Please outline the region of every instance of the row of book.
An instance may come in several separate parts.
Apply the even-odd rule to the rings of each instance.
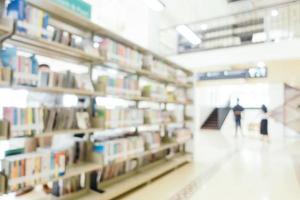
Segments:
[[[1,70],[1,75],[5,76],[7,80],[9,80],[8,76],[13,77],[13,82],[16,84],[21,85],[25,85],[36,86],[38,82],[38,63],[35,57],[36,56],[26,57],[22,56],[18,56],[16,48],[3,48],[5,49],[1,49],[0,54],[1,66],[3,66],[8,70],[12,70],[13,74],[11,76],[11,72],[6,72],[6,70]]]
[[[93,153],[94,161],[99,161],[99,159],[95,159],[100,156],[104,165],[107,165],[114,162],[121,162],[135,155],[137,155],[143,153],[145,149],[144,145],[144,141],[142,137],[140,136],[130,136],[132,137],[123,138],[119,138],[111,140],[98,142],[95,143],[93,149]]]
[[[56,72],[52,71],[48,68],[44,69],[41,69],[39,73],[39,77],[37,86],[39,87],[56,88],[74,88],[83,90],[88,91],[94,91],[93,85],[88,74],[76,74],[69,72],[71,71],[61,72]]]
[[[135,126],[144,124],[144,114],[143,110],[139,109],[131,108],[122,108],[108,109],[101,107],[99,107],[95,109],[95,115],[93,119],[93,126],[97,126],[97,128],[115,128],[124,127]]]
[[[48,40],[54,42],[65,45],[70,47],[84,50],[85,45],[84,43],[84,39],[83,37],[65,30],[63,30],[57,27],[50,26],[49,25],[47,29],[48,31]]]
[[[8,138],[9,132],[9,124],[7,120],[0,120],[0,138]]]
[[[43,120],[44,120],[43,113],[43,109],[41,108],[22,108],[4,107],[3,110],[3,120],[9,122],[10,126],[9,127],[9,133],[10,137],[29,136],[42,133],[44,129],[44,125]]]
[[[147,124],[156,124],[163,123],[165,118],[164,119],[164,115],[162,111],[161,110],[157,110],[147,109],[144,112],[144,123]]]
[[[47,27],[49,23],[49,15],[45,12],[39,9],[35,8],[31,6],[26,3],[26,0],[12,0],[8,3],[6,11],[6,16],[7,16],[14,19],[18,21],[17,27],[17,31],[22,34],[25,34],[32,37],[45,38],[47,38]]]
[[[177,112],[165,111],[149,109],[123,108],[108,109],[101,107],[95,108],[92,119],[89,114],[82,108],[48,107],[24,108],[5,107],[3,110],[3,121],[0,125],[4,131],[2,135],[8,135],[6,130],[9,130],[9,136],[12,138],[16,137],[31,136],[45,133],[46,132],[80,129],[84,130],[92,127],[95,128],[115,128],[137,126],[147,124],[154,124],[174,122],[178,122],[178,120],[183,120],[176,115]]]
[[[152,154],[147,155],[149,156],[144,156],[141,158],[134,158],[130,159],[125,162],[113,162],[109,164],[111,165],[106,165],[97,175],[97,179],[100,184],[100,188],[103,182],[111,179],[118,176],[128,173],[128,172],[136,170],[141,167],[154,162],[158,160],[160,160],[166,157],[167,153],[167,151],[158,151],[160,152],[155,152]]]
[[[52,195],[56,197],[60,197],[77,192],[83,189],[84,188],[84,184],[81,183],[85,181],[81,181],[86,179],[85,178],[84,175],[79,175],[65,179],[53,182],[52,187]]]
[[[0,82],[4,83],[8,83],[7,84],[11,82],[12,72],[13,71],[9,68],[4,67],[0,67]]]
[[[187,74],[181,70],[178,70],[169,66],[169,65],[160,61],[153,59],[155,58],[151,55],[145,55],[143,58],[143,67],[144,69],[160,76],[166,78],[178,81],[182,83],[186,83],[188,80]]]
[[[149,150],[153,150],[159,148],[161,144],[161,136],[159,132],[141,132],[143,133],[139,133],[143,138],[145,145],[145,149]]]
[[[5,122],[9,122],[9,133],[10,137],[19,137],[36,135],[41,134],[44,132],[48,132],[56,130],[85,129],[91,128],[91,124],[89,114],[81,109],[77,108],[48,108],[44,107],[32,108],[24,108],[4,107],[3,110],[3,118]]]
[[[192,137],[192,131],[190,129],[186,128],[179,128],[181,129],[177,129],[173,130],[171,134],[173,139],[175,139],[175,141],[179,143],[183,143],[191,139]]]
[[[186,96],[184,89],[175,89],[177,90],[167,91],[167,100],[169,101],[173,101],[186,102],[187,97],[186,99],[187,94]]]
[[[49,24],[49,16],[46,12],[26,4],[26,0],[12,0],[8,5],[6,11],[6,15],[11,18],[18,20],[18,32],[33,37],[48,39],[50,41],[55,42],[75,48],[82,49],[86,51],[93,51],[94,54],[93,41],[87,39],[82,36],[72,33],[59,27],[55,27]],[[182,82],[186,82],[187,78],[184,72],[180,70],[177,70],[160,61],[154,59],[152,55],[144,55],[133,49],[108,38],[101,38],[96,45],[99,50],[100,55],[104,56],[109,62],[113,62],[122,66],[138,69],[144,68],[160,76],[171,79],[178,80]]]
[[[116,77],[104,76],[100,76],[97,81],[96,86],[97,91],[104,92],[102,93],[108,94],[122,96],[129,96],[134,97],[141,96],[141,92],[140,92],[137,78],[133,76],[127,76],[121,77],[123,76]]]
[[[17,85],[22,85],[37,86],[38,82],[38,64],[34,56],[27,58],[29,57],[20,56],[11,57],[16,61],[11,61],[16,65],[12,67],[13,71],[13,83]]]
[[[148,84],[150,85],[145,85],[142,90],[142,96],[144,97],[148,97],[150,98],[164,101],[167,100],[167,94],[164,86],[163,86],[159,84]]]
[[[53,178],[64,176],[67,171],[68,166],[71,166],[79,163],[85,161],[86,155],[87,154],[86,150],[87,146],[85,140],[78,140],[74,144],[70,146],[63,149],[57,150],[50,149],[46,148],[38,148],[36,152],[8,156],[3,159],[2,164],[4,171],[5,176],[7,177],[8,183],[8,190],[11,192],[17,191],[23,188],[34,185],[48,182]]]
[[[143,55],[137,51],[117,42],[107,38],[104,38],[99,44],[99,46],[100,54],[108,60],[108,61],[113,62],[125,67],[128,67],[136,69],[141,69],[142,65],[142,61]]]

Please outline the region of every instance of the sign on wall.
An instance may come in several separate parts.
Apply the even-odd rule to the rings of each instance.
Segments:
[[[267,77],[267,68],[265,67],[257,67],[253,68],[238,70],[232,70],[220,71],[212,72],[198,73],[197,77],[198,81],[213,80],[229,79],[248,78],[263,78]]]
[[[91,5],[82,0],[54,0],[54,2],[76,13],[88,19],[92,18],[91,17]]]

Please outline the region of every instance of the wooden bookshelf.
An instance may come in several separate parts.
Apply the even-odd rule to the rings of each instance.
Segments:
[[[42,88],[40,87],[20,86],[16,85],[10,86],[10,83],[6,82],[1,82],[0,80],[0,87],[5,88],[7,88],[17,90],[27,90],[31,92],[49,93],[58,94],[69,94],[81,96],[100,97],[105,97],[110,96],[114,98],[119,98],[131,101],[143,101],[160,103],[175,104],[179,104],[188,105],[193,104],[192,102],[188,101],[181,101],[161,100],[153,98],[140,96],[126,96],[110,94],[106,94],[102,92],[94,91],[90,91],[72,88],[66,88],[56,87],[50,88],[52,87],[46,87]]]
[[[16,34],[11,37],[8,41],[11,44],[16,46],[20,49],[21,49],[49,57],[57,59],[58,58],[70,62],[83,63],[81,64],[88,63],[95,63],[95,64],[103,62],[104,59],[99,56],[101,55],[92,55],[85,52],[84,50],[78,49],[64,45],[59,43],[46,40],[47,39],[31,38],[29,37],[24,35]]]
[[[182,124],[187,123],[192,121],[184,121],[182,122],[166,122],[162,123],[144,124],[136,125],[120,127],[116,128],[98,128],[82,129],[64,130],[57,130],[46,132],[39,134],[34,135],[33,137],[38,138],[48,137],[52,136],[61,135],[67,134],[65,135],[84,134],[89,134],[97,132],[104,132],[111,131],[119,129],[123,129],[143,127],[150,126],[168,126]],[[5,137],[0,138],[0,140],[7,140],[7,138]]]
[[[42,0],[44,1],[36,0],[27,0],[28,3],[33,6],[45,11],[57,19],[65,22],[76,27],[82,28],[84,30],[88,30],[93,33],[108,37],[127,46],[139,51],[144,54],[149,54],[153,55],[155,59],[159,60],[167,64],[176,69],[182,70],[192,76],[192,72],[175,63],[174,63],[160,55],[130,41],[113,32],[106,29],[75,13],[56,4],[50,0]]]
[[[97,170],[102,168],[102,165],[95,163],[90,162],[86,162],[86,163],[77,164],[72,166],[67,167],[65,175],[57,177],[50,178],[44,182],[46,183],[50,181],[59,181],[57,180],[65,179],[78,175],[92,171]],[[13,179],[8,181],[8,184],[19,184],[23,183],[27,181],[31,181],[36,180],[40,178],[45,177],[45,175],[41,174],[39,175],[38,175],[27,177],[22,177]],[[42,181],[41,185],[43,183]]]
[[[90,191],[83,196],[78,198],[78,200],[91,200],[89,199],[98,200],[108,200],[116,198],[138,187],[148,183],[152,180],[165,174],[191,161],[191,154],[184,154],[182,155],[177,155],[172,159],[168,160],[164,160],[158,161],[147,166],[141,168],[137,171],[132,173],[128,176],[128,174],[122,181],[122,177],[118,177],[117,181],[109,181],[113,184],[102,184],[103,187],[101,187],[101,184],[99,185],[105,192],[101,194],[94,191]]]
[[[181,89],[188,90],[194,86],[190,83],[184,83],[172,78],[162,76],[147,70],[132,67],[127,62],[123,65],[111,61],[103,57],[96,51],[87,51],[40,38],[34,38],[22,34],[14,33],[6,41],[19,49],[51,58],[79,64],[86,66],[92,75],[92,70],[98,66],[117,70],[131,74],[136,75],[138,80],[142,78],[160,83],[165,86],[171,85]],[[66,174],[60,177],[50,178],[47,182],[55,181],[68,178],[82,174],[87,174],[87,184],[83,190],[72,194],[57,198],[49,195],[43,200],[54,199],[79,199],[83,200],[92,199],[111,199],[121,195],[158,177],[190,161],[192,157],[188,154],[182,154],[185,148],[179,148],[180,153],[172,159],[163,159],[150,164],[121,176],[100,184],[101,189],[105,190],[104,195],[90,190],[89,179],[90,172],[102,169],[105,165],[89,162],[87,162],[67,167]],[[44,10],[50,15],[50,22],[57,22],[69,26],[74,30],[84,33],[86,38],[92,40],[92,35],[97,35],[109,38],[119,43],[139,52],[144,56],[150,54],[156,60],[164,63],[170,67],[183,72],[188,76],[192,76],[192,72],[147,49],[132,42],[86,19],[67,9],[56,4],[51,0],[27,0],[27,3],[34,7]],[[185,114],[186,110],[186,106],[193,104],[190,100],[183,101],[175,100],[166,100],[148,97],[111,94],[107,93],[69,88],[45,88],[21,86],[16,86],[6,82],[0,82],[0,88],[9,88],[15,90],[27,90],[31,92],[57,94],[69,94],[89,97],[91,101],[97,97],[109,97],[118,98],[130,101],[135,101],[135,107],[139,109],[139,102],[151,102],[165,104],[174,104],[183,105]],[[83,130],[79,129],[51,131],[32,136],[38,138],[67,134],[87,134],[91,140],[90,134],[119,129],[136,128],[137,132],[140,127],[151,126],[159,126],[166,131],[168,126],[179,125],[185,126],[192,121],[190,120],[179,122],[166,122],[151,124],[131,125],[133,126],[102,129],[104,128],[92,128]],[[162,143],[160,147],[145,151],[141,153],[130,156],[121,162],[135,158],[142,158],[146,156],[180,146],[188,142],[174,142],[176,140],[169,140],[173,142]],[[8,36],[13,30],[13,20],[0,18],[0,43],[1,41],[1,36]],[[40,177],[21,177],[9,181],[10,184],[15,183],[22,183],[28,180],[33,180]],[[11,139],[2,137],[0,139]],[[162,109],[167,109],[165,105]],[[31,197],[28,199],[36,199]]]
[[[150,71],[143,69],[139,70],[138,69],[137,74],[139,74],[141,76],[143,76],[156,81],[168,84],[173,84],[179,87],[188,88],[194,87],[191,85],[193,84],[189,84],[187,83],[188,84],[178,82],[177,80],[164,77],[161,76],[157,74],[153,73]]]
[[[0,20],[0,40],[1,38],[1,37],[6,35],[10,33],[13,28],[13,21],[6,18],[1,17]]]

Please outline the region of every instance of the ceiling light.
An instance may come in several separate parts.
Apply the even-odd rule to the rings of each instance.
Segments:
[[[143,0],[144,4],[147,4],[145,5],[154,11],[159,12],[161,12],[163,9],[164,11],[165,5],[166,4],[164,4],[159,0]]]
[[[265,63],[260,61],[260,62],[257,63],[257,66],[261,68],[265,67],[267,65]]]
[[[274,9],[271,11],[271,15],[274,17],[278,16],[279,14],[278,10]]]
[[[206,24],[201,24],[200,27],[200,29],[204,31],[208,29],[208,25]]]
[[[191,43],[194,45],[197,45],[201,43],[202,42],[200,38],[189,28],[185,25],[180,25],[176,27],[176,31]]]

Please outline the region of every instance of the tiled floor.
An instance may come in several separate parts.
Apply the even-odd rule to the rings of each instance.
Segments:
[[[245,133],[245,137],[234,138],[231,129],[226,129],[221,132],[200,132],[196,138],[195,162],[187,165],[126,196],[121,198],[121,200],[198,200],[266,200],[300,200],[300,137],[296,135],[283,134],[281,129],[273,129],[270,143],[263,143],[256,134]]]

